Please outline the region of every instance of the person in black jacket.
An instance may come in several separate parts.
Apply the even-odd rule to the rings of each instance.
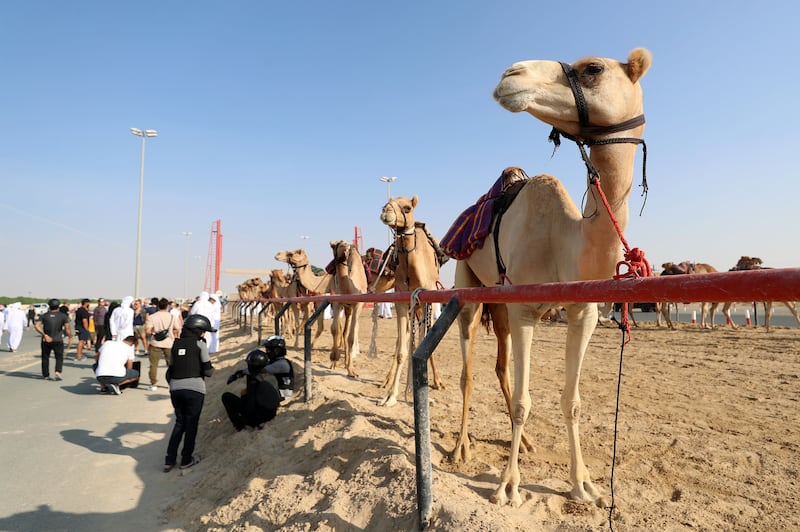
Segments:
[[[170,472],[177,463],[178,447],[183,439],[180,468],[185,469],[193,466],[200,462],[200,457],[194,454],[195,442],[204,401],[206,389],[204,378],[212,376],[214,369],[210,360],[208,348],[203,337],[204,333],[215,331],[207,317],[201,315],[190,315],[184,323],[180,338],[174,341],[171,351],[167,377],[170,388],[170,398],[175,411],[176,420],[168,445],[164,468],[164,472]]]
[[[226,381],[229,385],[240,378],[246,377],[246,386],[238,395],[227,391],[222,396],[222,401],[230,420],[237,431],[241,431],[247,426],[263,429],[264,424],[275,417],[278,407],[285,396],[291,396],[293,369],[290,362],[285,358],[286,352],[284,338],[277,336],[272,336],[265,341],[264,345],[266,352],[259,350],[252,351],[246,356],[247,369],[235,371]]]

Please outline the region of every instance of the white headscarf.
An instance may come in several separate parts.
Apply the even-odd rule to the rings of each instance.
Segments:
[[[132,296],[126,296],[122,299],[120,307],[125,308],[130,308],[133,301],[134,301],[134,297]]]

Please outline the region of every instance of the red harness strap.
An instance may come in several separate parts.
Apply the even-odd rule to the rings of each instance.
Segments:
[[[631,248],[625,238],[617,220],[614,215],[610,205],[601,187],[599,175],[595,175],[590,181],[595,187],[607,211],[611,221],[625,250],[624,259],[616,264],[616,273],[613,277],[613,279],[647,277],[652,276],[652,270],[651,266],[645,257],[644,251],[639,248]],[[628,318],[628,303],[624,302],[622,308],[622,319],[621,326],[625,331],[630,342],[630,328]],[[622,272],[620,271],[623,266],[627,269]]]

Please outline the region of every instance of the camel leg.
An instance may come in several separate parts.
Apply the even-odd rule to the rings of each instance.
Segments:
[[[433,377],[433,384],[430,386],[434,389],[439,390],[444,390],[445,386],[438,373],[435,363],[435,358],[433,354],[430,355],[429,361]]]
[[[770,330],[770,326],[771,318],[773,310],[773,302],[769,301],[770,302],[763,302],[765,311],[765,329],[768,333]]]
[[[531,406],[529,387],[530,377],[530,361],[531,341],[534,328],[547,308],[529,304],[509,304],[507,307],[514,354],[514,388],[511,401],[512,437],[508,462],[501,475],[499,486],[489,499],[500,506],[508,503],[518,507],[522,501],[519,491],[520,475],[518,462],[520,445],[523,431]],[[572,322],[572,316],[568,316],[570,323],[567,330],[572,330],[575,326]],[[597,314],[595,309],[594,318],[596,324]]]
[[[570,450],[570,479],[573,487],[570,494],[573,499],[589,502],[600,502],[601,493],[592,483],[582,456],[579,433],[579,421],[581,410],[581,401],[579,391],[579,384],[583,359],[590,339],[596,325],[596,309],[595,305],[575,304],[568,309],[568,316],[569,320],[566,347],[565,385],[561,400],[561,405],[567,426]]]
[[[330,353],[331,369],[335,369],[336,363],[339,359],[340,356],[339,351],[341,331],[339,319],[340,309],[340,305],[337,303],[333,303],[332,306],[333,316],[331,325],[332,345]]]
[[[462,371],[460,381],[462,396],[462,414],[460,431],[454,448],[450,455],[453,462],[463,461],[465,462],[471,460],[470,440],[468,431],[469,405],[473,387],[472,368],[472,359],[475,339],[480,320],[482,304],[467,304],[462,307],[458,317],[459,327],[459,337],[462,355]]]
[[[720,303],[716,302],[715,303],[711,303],[710,310],[710,328],[713,329],[715,328],[715,317],[716,311]]]
[[[367,354],[368,358],[377,358],[377,342],[378,322],[378,318],[379,312],[378,303],[373,304],[373,305],[373,310],[371,314],[372,320],[372,330],[369,349]]]
[[[353,360],[359,356],[360,350],[358,338],[359,316],[363,303],[357,303],[350,306],[350,312],[348,334],[346,349],[346,357],[348,376],[357,378],[359,374],[355,373]]]
[[[800,316],[798,315],[798,311],[795,303],[790,301],[785,301],[787,302],[783,302],[783,303],[789,310],[795,319],[798,323],[799,327],[800,325]]]
[[[731,325],[732,329],[737,329],[737,326],[732,319],[730,312],[730,307],[731,309],[732,303],[727,301],[723,306],[722,311],[726,319],[726,323]]]
[[[497,341],[497,354],[495,372],[498,379],[501,390],[505,400],[509,417],[512,422],[511,411],[511,401],[510,380],[509,363],[511,351],[510,340],[510,333],[508,327],[508,317],[505,305],[494,304],[488,306],[491,317],[493,330]],[[520,453],[533,452],[535,449],[532,442],[523,429],[520,446]]]
[[[408,323],[409,319],[409,305],[402,303],[396,303],[397,319],[397,340],[395,357],[394,357],[392,369],[387,377],[387,382],[392,375],[391,383],[389,383],[389,392],[387,396],[379,402],[379,406],[392,406],[396,404],[399,391],[400,378],[408,358],[408,347],[409,343],[408,339],[409,331]]]

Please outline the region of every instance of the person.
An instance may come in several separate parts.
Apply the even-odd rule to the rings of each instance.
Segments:
[[[55,380],[62,380],[64,345],[64,335],[71,338],[71,333],[68,315],[59,311],[60,301],[54,298],[48,301],[48,312],[44,313],[34,324],[35,330],[42,336],[41,345],[41,365],[42,375],[45,380],[50,380],[49,362],[50,352],[55,355]]]
[[[171,349],[174,342],[175,338],[179,337],[181,329],[181,322],[172,315],[169,310],[169,301],[163,297],[157,301],[157,312],[149,316],[146,321],[145,332],[147,336],[151,337],[149,344],[149,357],[150,365],[149,374],[151,391],[157,391],[157,371],[159,363],[163,355],[168,367],[169,366]],[[159,333],[163,331],[167,331],[165,336],[161,339]]]
[[[210,319],[212,326],[218,331],[209,334],[208,342],[209,350],[209,354],[216,354],[219,350],[219,331],[221,320],[221,305],[219,302],[219,296],[215,293],[209,293],[209,301],[212,306],[212,316]]]
[[[213,325],[214,315],[213,305],[209,300],[210,294],[206,291],[202,291],[196,300],[191,306],[189,310],[189,315],[200,314],[208,318]]]
[[[78,341],[75,358],[76,361],[81,361],[84,359],[83,350],[85,346],[89,345],[91,338],[89,327],[90,315],[89,308],[90,300],[84,297],[81,301],[80,306],[75,313],[75,327],[78,338]]]
[[[97,381],[101,384],[100,392],[109,392],[115,395],[122,395],[121,386],[139,383],[139,372],[133,368],[134,360],[134,347],[135,337],[131,335],[121,340],[105,342],[95,356],[96,361],[95,374]]]
[[[96,353],[105,340],[106,336],[106,318],[108,311],[108,304],[104,298],[100,297],[97,301],[97,305],[94,309],[92,314],[95,325],[96,337],[94,347]]]
[[[134,299],[132,296],[125,296],[119,306],[112,311],[110,307],[108,315],[110,338],[114,340],[121,339],[134,334],[133,319],[134,310],[130,307]]]
[[[5,325],[7,313],[7,309],[4,304],[0,304],[0,345],[2,344],[2,340],[5,329]]]
[[[141,342],[143,349],[143,356],[147,356],[149,349],[147,338],[145,331],[145,325],[147,318],[147,314],[140,299],[136,299],[133,303],[133,321],[134,335],[137,340],[135,347],[136,354],[138,356],[139,342]]]
[[[256,350],[252,351],[246,356],[247,369],[235,371],[228,379],[226,384],[230,384],[241,378],[246,376],[246,387],[237,394],[226,392],[222,395],[222,402],[230,420],[238,432],[248,426],[260,429],[276,415],[278,407],[283,399],[292,395],[294,373],[291,362],[286,357],[285,339],[279,336],[272,336],[263,343],[266,351]]]
[[[17,302],[9,305],[4,327],[8,332],[7,347],[10,352],[15,352],[21,343],[27,319],[25,312],[21,309],[21,302]]]
[[[27,323],[26,328],[30,328],[35,320],[36,316],[36,312],[34,306],[29,304],[29,308],[27,312]]]
[[[206,389],[204,378],[212,376],[214,371],[203,336],[207,332],[215,331],[207,317],[200,315],[190,315],[184,322],[180,337],[173,342],[167,374],[170,390],[170,397],[175,413],[175,423],[169,440],[163,472],[170,472],[177,463],[178,448],[182,440],[180,468],[185,469],[193,466],[200,462],[200,457],[194,455],[195,442],[204,401]]]

